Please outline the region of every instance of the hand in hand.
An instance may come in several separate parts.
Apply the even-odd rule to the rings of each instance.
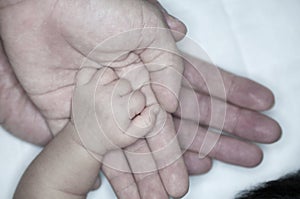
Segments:
[[[219,70],[225,86],[226,99],[219,97],[223,96],[213,90],[209,92],[204,80],[210,81],[215,79],[215,66],[207,63],[201,60],[190,57],[188,62],[184,62],[185,71],[184,76],[189,82],[194,90],[183,86],[181,92],[180,98],[181,111],[177,110],[173,115],[173,117],[178,134],[179,142],[184,152],[183,157],[190,175],[201,174],[210,170],[212,166],[212,159],[216,159],[231,164],[247,167],[253,167],[259,164],[262,159],[262,150],[254,143],[272,143],[278,140],[281,133],[281,129],[277,122],[259,112],[270,109],[275,101],[272,92],[263,86],[246,78],[240,77],[220,69]],[[131,198],[131,193],[137,193],[135,198],[146,198],[150,188],[142,185],[153,185],[150,190],[157,190],[151,194],[158,193],[154,196],[164,196],[161,186],[153,183],[159,176],[155,172],[143,174],[131,174],[127,172],[118,171],[104,165],[102,169],[112,185],[119,198]],[[207,127],[210,123],[211,101],[215,101],[214,107],[214,111],[219,112],[226,106],[226,113],[223,127],[217,126],[212,127],[228,132],[232,136],[221,135],[218,141],[210,153],[204,159],[199,159],[199,151],[207,131]],[[118,164],[128,165],[125,155],[121,151],[113,153],[110,158],[119,160]],[[196,110],[200,109],[200,118],[192,118],[196,115],[186,113],[184,110]],[[140,140],[135,149],[138,152],[148,152]],[[193,102],[191,93],[196,94],[197,98],[197,103]],[[198,128],[198,130],[195,137],[191,132]],[[200,125],[196,121],[200,119]],[[201,71],[201,75],[197,72]]]
[[[160,105],[167,111],[174,112],[177,107],[177,98],[179,94],[181,78],[179,74],[183,72],[183,68],[181,58],[175,55],[177,51],[174,39],[169,31],[157,31],[166,27],[163,16],[156,7],[145,1],[132,0],[122,1],[90,1],[88,5],[86,1],[79,0],[75,2],[50,0],[41,2],[33,0],[29,0],[1,9],[1,36],[6,54],[17,78],[26,92],[33,105],[37,108],[35,114],[42,114],[38,116],[44,118],[52,134],[60,132],[70,119],[71,98],[73,93],[76,75],[85,59],[84,66],[98,68],[103,66],[116,67],[128,66],[137,62],[142,62],[150,73],[151,89]],[[172,164],[166,168],[159,170],[164,186],[170,195],[179,197],[187,191],[188,183],[187,173],[182,158],[178,157]],[[175,135],[174,124],[169,115],[167,122],[159,136],[153,136],[149,144],[152,150],[161,149],[162,144]],[[172,183],[169,179],[170,175],[170,168],[177,170],[172,175],[172,179],[177,182],[181,182],[182,187],[173,188]],[[180,147],[175,141],[169,153],[174,153],[176,157],[180,154]],[[163,159],[155,159],[160,168],[165,167]],[[132,31],[127,34],[120,34],[128,31]],[[49,130],[45,135],[48,139]]]
[[[265,110],[271,107],[274,101],[272,93],[267,89],[260,85],[244,78],[238,77],[232,74],[222,71],[222,75],[227,86],[228,96],[228,101],[224,101],[220,100],[220,103],[227,103],[228,108],[225,127],[229,133],[233,133],[238,137],[242,138],[248,135],[256,135],[249,139],[257,142],[270,143],[278,139],[280,133],[280,129],[276,122],[267,117],[255,111],[260,111]],[[4,53],[1,53],[0,60],[1,60],[0,69],[1,77],[0,81],[1,87],[1,98],[0,121],[6,129],[22,139],[38,144],[44,144],[51,139],[50,131],[39,109],[34,106],[31,100],[18,82],[12,69],[8,62]],[[256,145],[250,144],[239,139],[222,136],[217,146],[207,158],[199,161],[198,153],[203,136],[203,132],[200,128],[195,143],[184,153],[184,159],[190,174],[197,174],[205,172],[210,169],[211,165],[210,158],[215,158],[230,163],[246,166],[253,166],[259,163],[261,156],[261,151]],[[156,184],[152,181],[157,179],[158,175],[147,176],[147,178],[133,178],[132,174],[111,170],[105,167],[105,173],[114,187],[114,189],[121,198],[133,198],[129,193],[138,188],[140,193],[146,193],[146,187],[141,186],[147,184]],[[185,63],[185,76],[199,92],[197,92],[199,103],[209,107],[206,100],[201,99],[208,99],[208,92],[202,85],[202,79],[197,76],[193,73],[193,68],[187,63]],[[63,81],[68,79],[69,71],[63,74],[61,72],[65,70],[55,70],[55,76],[62,84],[58,86],[61,90],[60,95],[65,91],[70,90]],[[163,13],[171,28],[177,30],[184,30],[184,26],[165,13]],[[69,102],[71,95],[71,91],[65,96],[69,96],[62,99],[57,95],[51,98],[49,94],[46,101],[50,102],[53,99],[64,107],[64,102]],[[197,66],[208,71],[209,65],[200,60],[195,60]],[[189,127],[184,124],[183,129],[185,137],[181,137],[179,141],[183,143],[183,138],[189,138]],[[67,118],[60,117],[55,120],[57,124],[60,123],[64,124]],[[184,120],[189,118],[185,115],[181,115],[177,112],[176,116]],[[239,120],[229,120],[237,115],[241,115]],[[126,159],[122,158],[119,163],[127,164]],[[207,79],[215,75],[207,72]],[[252,126],[245,126],[246,122],[251,121]],[[233,131],[230,126],[240,126]],[[122,178],[125,183],[121,184],[118,178]],[[187,95],[182,101],[189,99]],[[204,119],[202,123],[205,127],[206,123]],[[231,146],[235,146],[235,150],[231,150]],[[159,189],[158,185],[155,190]]]

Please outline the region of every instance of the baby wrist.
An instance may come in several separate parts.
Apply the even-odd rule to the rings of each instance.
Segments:
[[[86,146],[84,144],[76,130],[76,129],[73,123],[69,122],[66,127],[65,130],[68,135],[69,139],[71,139],[74,144],[76,147],[77,148],[82,151],[85,151],[86,155],[90,156],[92,158],[97,162],[98,162],[100,165],[104,156],[105,152],[94,152]]]

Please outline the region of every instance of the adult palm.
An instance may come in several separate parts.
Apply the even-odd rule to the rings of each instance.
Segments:
[[[152,90],[157,98],[150,102],[160,103],[166,111],[173,112],[177,109],[177,97],[179,93],[181,82],[181,75],[175,75],[183,72],[182,60],[176,55],[177,51],[175,41],[170,31],[158,31],[167,27],[162,15],[156,7],[145,1],[134,0],[92,1],[77,0],[73,1],[59,1],[49,0],[45,1],[27,0],[1,9],[1,35],[5,51],[11,65],[18,79],[28,96],[46,121],[51,133],[54,135],[61,131],[70,119],[72,96],[78,71],[83,67],[93,67],[100,68],[104,66],[121,68],[130,66],[140,62],[146,67],[149,72]],[[156,158],[156,164],[160,166],[161,179],[168,194],[175,197],[181,197],[188,189],[188,178],[178,143],[175,141],[166,155],[177,152],[174,162],[168,162],[169,166],[161,165],[165,160]],[[166,125],[162,128],[161,133],[148,139],[149,146],[153,150],[159,150],[164,147],[161,143],[162,139],[166,142],[175,135],[175,129],[171,117],[167,117]],[[170,178],[179,184],[181,188],[173,188]],[[171,174],[170,169],[175,169],[175,173]],[[155,180],[160,181],[160,177]]]

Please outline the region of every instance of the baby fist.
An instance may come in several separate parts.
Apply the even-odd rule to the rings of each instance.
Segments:
[[[119,79],[113,70],[109,68],[102,68],[99,70],[92,68],[84,68],[78,73],[77,80],[77,85],[74,93],[72,107],[72,118],[78,134],[83,145],[91,152],[101,157],[107,152],[118,148],[122,148],[132,144],[138,139],[143,137],[152,130],[156,120],[156,115],[160,110],[159,105],[154,105],[147,107],[145,97],[140,91],[134,91],[128,81],[123,79]]]

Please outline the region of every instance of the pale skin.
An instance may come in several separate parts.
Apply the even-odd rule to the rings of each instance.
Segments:
[[[262,86],[244,78],[238,77],[229,73],[222,71],[222,75],[229,95],[226,102],[221,99],[219,103],[225,103],[230,102],[227,112],[228,118],[225,123],[225,128],[229,133],[233,133],[237,137],[243,138],[256,142],[269,143],[273,142],[279,138],[280,130],[278,124],[269,118],[262,115],[256,111],[266,110],[272,106],[274,98],[271,92]],[[48,142],[51,138],[50,130],[46,124],[43,113],[40,109],[33,106],[32,101],[16,79],[14,73],[6,58],[2,53],[1,60],[1,102],[0,116],[4,126],[6,128],[17,136],[25,140],[38,144],[42,144]],[[200,129],[195,142],[184,155],[185,162],[190,174],[197,174],[205,172],[211,168],[211,158],[215,158],[230,163],[245,166],[255,166],[261,161],[261,151],[257,146],[238,139],[222,136],[217,145],[207,158],[199,160],[197,155],[204,131]],[[150,173],[152,175],[139,176],[128,173],[113,170],[109,168],[103,167],[103,170],[113,186],[119,198],[148,198],[142,193],[147,193],[148,185],[153,185],[152,188],[153,197],[163,198],[167,196],[158,180],[159,176],[157,172]],[[203,104],[207,103],[208,93],[207,89],[203,85],[203,79],[195,74],[192,67],[186,62],[184,74],[189,80],[198,92],[199,104]],[[184,32],[185,29],[183,25],[165,13],[163,13],[170,28]],[[209,71],[210,65],[200,60],[196,60],[196,65],[205,71]],[[188,122],[189,116],[177,113],[173,116]],[[180,96],[184,106],[197,106],[194,104],[187,104],[188,96]],[[190,125],[184,125],[182,131],[187,132],[184,136],[188,137]],[[45,104],[49,103],[49,99],[62,99],[58,95],[51,98],[48,95],[45,99]],[[200,125],[207,125],[208,118],[202,118]],[[58,88],[67,88],[62,81]],[[122,158],[120,158],[120,163],[129,164]],[[67,79],[56,74],[56,79]],[[150,150],[146,147],[140,147],[139,150]],[[207,72],[207,79],[214,75]],[[124,179],[122,185],[118,179]],[[59,105],[63,111],[64,104]],[[240,150],[232,150],[233,146]],[[186,137],[179,137],[179,141],[184,138]],[[238,126],[234,130],[232,126]],[[170,171],[175,172],[173,167]],[[9,58],[12,64],[13,59]],[[239,120],[234,120],[234,118],[239,118]],[[251,124],[249,127],[245,124]],[[120,152],[122,157],[124,153]],[[109,155],[113,157],[114,153]],[[205,105],[209,108],[209,104]],[[59,66],[63,69],[64,66]]]
[[[133,91],[128,81],[123,79],[119,79],[112,69],[102,68],[100,70],[94,69],[82,69],[78,75],[74,97],[72,120],[66,126],[44,149],[28,168],[21,180],[15,193],[14,199],[39,198],[60,198],[65,199],[86,198],[87,194],[94,185],[98,175],[102,160],[105,154],[113,150],[125,147],[132,144],[139,138],[146,136],[152,129],[156,123],[157,115],[161,110],[158,104],[153,105],[146,107],[145,96],[139,91]],[[114,101],[114,109],[109,105]],[[95,116],[100,123],[96,123]],[[94,94],[95,98],[90,99]]]
[[[55,135],[68,123],[70,115],[70,106],[76,75],[82,65],[82,61],[86,60],[84,67],[93,67],[98,68],[102,66],[119,67],[129,66],[138,62],[143,64],[149,72],[151,82],[156,83],[151,85],[151,90],[156,96],[156,100],[162,105],[163,109],[169,112],[174,112],[177,107],[177,97],[180,89],[181,77],[175,75],[183,72],[183,67],[181,59],[169,52],[177,52],[175,41],[170,31],[158,32],[157,29],[167,27],[162,15],[156,7],[146,1],[134,0],[121,1],[117,0],[111,1],[88,1],[83,0],[73,1],[59,1],[49,0],[45,1],[27,0],[5,8],[1,10],[1,34],[5,51],[20,82],[34,104],[42,114],[51,133]],[[188,188],[188,174],[182,157],[177,158],[169,167],[165,167],[162,159],[155,156],[153,162],[161,168],[159,172],[161,179],[160,185],[165,187],[169,195],[179,197],[186,193]],[[163,126],[162,133],[147,140],[151,150],[158,150],[163,147],[161,140],[167,140],[175,136],[175,128],[170,115],[168,115],[168,125]],[[168,153],[177,157],[181,153],[179,143],[175,141]],[[173,188],[170,178],[181,184],[180,188]],[[137,30],[129,35],[120,35],[120,33],[132,30]],[[31,78],[37,75],[44,78]],[[170,169],[178,171],[171,174]],[[144,31],[148,27],[153,27],[148,31]],[[164,48],[164,51],[154,50]],[[11,18],[12,12],[16,15]],[[32,57],[38,58],[32,61]],[[34,68],[34,73],[30,72]],[[106,28],[99,28],[101,26]]]
[[[163,111],[158,104],[146,105],[146,98],[142,92],[138,90],[133,90],[130,82],[124,79],[119,79],[113,70],[109,68],[102,68],[98,70],[94,68],[82,68],[77,76],[76,86],[72,101],[72,120],[82,143],[88,151],[92,153],[102,161],[104,155],[110,151],[126,147],[137,141],[137,139],[142,138],[150,133],[156,123],[159,112]]]

